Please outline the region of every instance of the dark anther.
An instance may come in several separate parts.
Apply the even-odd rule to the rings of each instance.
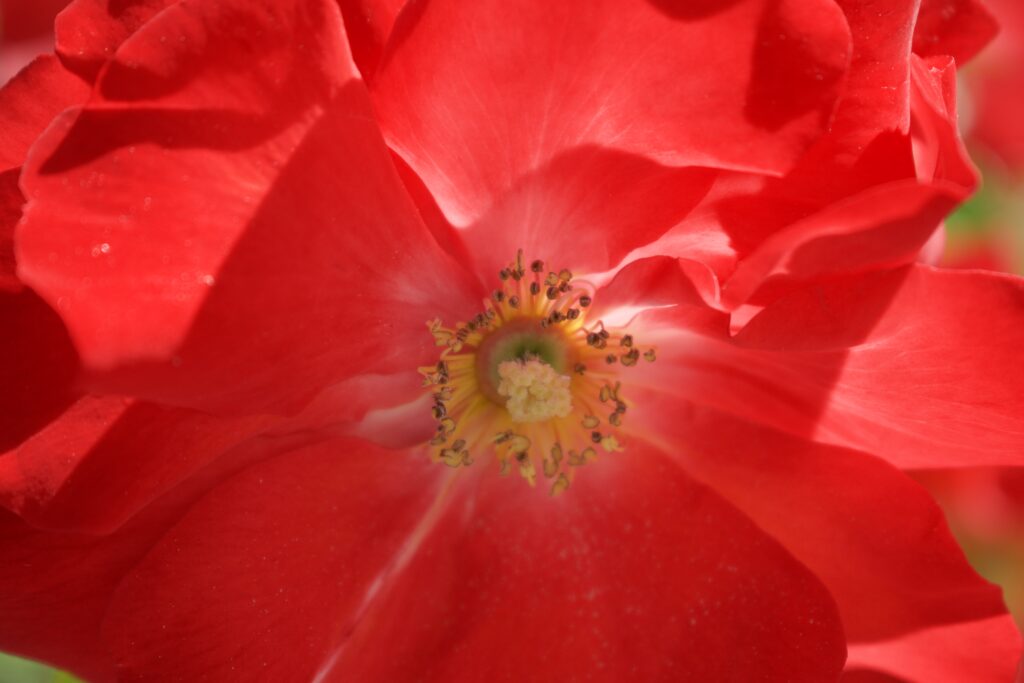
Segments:
[[[519,297],[514,295],[508,299],[509,305],[513,308],[518,308],[519,304]]]
[[[435,419],[440,419],[446,416],[447,412],[445,406],[441,403],[436,403],[433,407],[433,415]]]
[[[633,344],[633,339],[632,335],[626,334],[621,340],[620,345],[627,348],[632,348]]]
[[[587,336],[587,344],[591,346],[595,346],[600,343],[601,340],[599,335],[596,333],[589,333]]]
[[[621,401],[617,401],[616,406],[616,410],[615,412],[623,414],[627,411],[627,407],[625,403]]]
[[[561,282],[558,287],[559,291],[563,293],[570,291],[573,287],[567,282]]]
[[[578,374],[582,375],[585,373],[586,367],[583,363],[576,363],[574,367],[574,371]]]
[[[597,431],[593,431],[591,434],[591,441],[594,443],[600,443],[602,439],[601,433]]]
[[[530,294],[536,296],[540,291],[540,285],[537,281],[530,284]]]
[[[579,317],[580,313],[579,309],[571,308],[566,311],[566,317],[570,320],[574,320]]]
[[[579,303],[581,307],[585,308],[590,306],[592,302],[592,297],[585,295],[579,298]]]
[[[609,364],[614,364],[616,361],[617,357],[613,354],[608,354],[606,357],[606,362]]]
[[[553,286],[549,286],[546,291],[546,297],[550,300],[554,300],[558,295],[558,289]]]
[[[531,264],[531,271],[535,273],[539,273],[543,271],[544,267],[543,261],[539,260],[534,260]]]
[[[495,290],[492,295],[495,301],[499,303],[503,301],[505,297],[505,293],[501,290]]]
[[[499,273],[499,278],[503,281],[507,280],[510,276],[510,273],[508,269],[502,269]]]

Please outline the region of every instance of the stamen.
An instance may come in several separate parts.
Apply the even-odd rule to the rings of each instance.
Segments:
[[[641,356],[649,362],[655,360],[655,349],[639,350],[632,335],[606,328],[600,320],[585,326],[587,312],[593,302],[593,289],[589,284],[574,282],[572,272],[566,268],[546,271],[544,260],[525,261],[522,249],[498,274],[502,284],[484,303],[484,309],[468,320],[449,327],[436,318],[426,324],[441,353],[437,363],[419,369],[432,398],[431,412],[438,426],[430,442],[433,459],[455,469],[470,466],[476,456],[491,454],[498,459],[499,474],[506,477],[514,469],[533,487],[540,471],[551,483],[550,496],[558,496],[568,489],[577,469],[597,460],[598,449],[610,454],[624,451],[616,430],[622,426],[627,407],[618,378],[621,369],[635,366]]]

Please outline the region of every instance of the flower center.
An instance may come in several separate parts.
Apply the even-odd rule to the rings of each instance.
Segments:
[[[532,358],[527,360],[504,361],[497,367],[500,380],[497,390],[500,395],[507,398],[505,405],[513,422],[540,422],[557,417],[567,417],[572,411],[572,400],[570,386],[570,377],[558,374],[551,366],[541,361]]]
[[[539,472],[552,481],[550,493],[555,496],[566,490],[578,469],[598,458],[598,450],[608,453],[623,451],[616,434],[630,405],[622,393],[618,369],[635,365],[641,357],[653,362],[655,350],[639,351],[631,335],[607,330],[601,322],[590,328],[585,327],[586,311],[592,303],[592,287],[574,282],[569,270],[545,273],[543,261],[533,261],[527,273],[521,249],[513,263],[499,273],[502,285],[485,304],[485,310],[469,321],[448,329],[437,319],[426,323],[438,346],[444,347],[438,364],[419,369],[434,398],[433,414],[439,425],[432,441],[434,459],[452,467],[470,466],[474,455],[493,453],[503,476],[513,468],[533,487]]]

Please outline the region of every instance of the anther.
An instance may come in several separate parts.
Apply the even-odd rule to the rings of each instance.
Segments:
[[[530,284],[530,291],[531,295],[535,296],[539,294],[540,290],[540,285],[537,281]]]
[[[509,279],[510,275],[510,271],[507,269],[503,269],[499,271],[499,277],[502,281],[506,281]]]
[[[531,264],[531,271],[535,273],[539,273],[543,271],[544,267],[544,262],[541,260],[534,260]]]
[[[556,299],[558,295],[558,291],[557,287],[553,286],[549,286],[546,291],[546,297],[550,300]]]
[[[579,301],[580,307],[586,308],[590,306],[592,302],[592,298],[588,294],[580,297]]]
[[[596,416],[590,415],[586,415],[581,422],[582,426],[587,429],[593,429],[600,425],[600,420]]]
[[[504,300],[505,296],[504,291],[500,290],[496,290],[492,293],[492,297],[496,302],[500,303]]]
[[[576,363],[574,366],[574,370],[577,374],[582,375],[586,372],[586,366],[581,363]]]
[[[656,361],[656,354],[653,348],[644,352],[643,356],[646,361],[651,362]]]
[[[550,493],[551,497],[557,497],[569,487],[569,478],[563,473],[558,476],[558,477],[553,484]]]
[[[602,438],[602,434],[598,431],[594,431],[590,434],[592,443],[600,443]]]
[[[567,309],[566,315],[569,320],[574,320],[578,318],[580,314],[580,310],[573,308]]]
[[[520,301],[518,296],[512,295],[514,296],[509,297],[508,302],[510,307],[514,309],[518,308]]]
[[[633,336],[628,334],[623,336],[620,342],[620,346],[627,348],[632,348],[633,344]]]
[[[616,362],[617,358],[614,354],[608,354],[605,359],[608,364],[613,364]]]
[[[571,280],[573,276],[571,272],[567,269],[562,269],[558,275],[559,279],[563,281],[563,282],[567,282]]]

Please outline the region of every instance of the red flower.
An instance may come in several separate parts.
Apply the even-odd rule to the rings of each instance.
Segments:
[[[43,57],[4,90],[3,228],[14,237],[4,278],[5,372],[0,498],[0,647],[58,663],[94,680],[831,680],[888,674],[911,680],[1007,680],[1020,642],[997,589],[971,571],[930,497],[899,468],[1021,464],[1021,281],[1007,276],[950,273],[912,264],[940,220],[976,183],[956,132],[950,53],[962,39],[917,2],[790,0],[410,3],[255,0],[110,2],[78,0],[58,21],[57,57]],[[947,659],[922,656],[939,643]]]

